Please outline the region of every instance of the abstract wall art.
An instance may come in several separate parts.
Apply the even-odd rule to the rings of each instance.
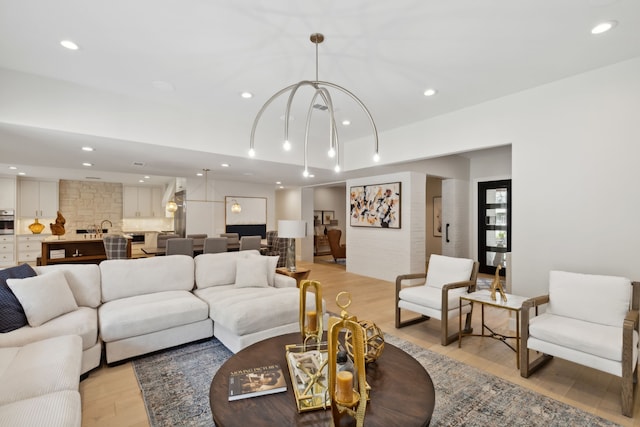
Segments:
[[[390,183],[356,186],[350,188],[350,225],[360,227],[388,228],[401,229],[401,219],[400,215],[401,201],[401,182]]]

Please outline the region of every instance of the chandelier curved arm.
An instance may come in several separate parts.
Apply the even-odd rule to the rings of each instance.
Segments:
[[[310,126],[316,100],[319,95],[322,98],[329,111],[330,133],[330,149],[335,147],[337,150],[337,131],[335,123],[334,110],[331,97],[327,89],[323,88],[317,87],[309,105],[307,115],[305,128],[304,149],[304,173],[308,174],[308,142]],[[338,169],[339,169],[339,163],[335,162]]]
[[[379,142],[377,128],[374,121],[372,116],[368,109],[364,104],[358,97],[348,90],[339,85],[324,81],[316,81],[315,83],[319,85],[323,85],[331,87],[335,89],[339,90],[353,99],[361,108],[366,114],[372,127],[374,139],[375,153],[377,155],[379,155]]]
[[[339,155],[339,142],[337,129],[335,117],[335,111],[330,93],[327,89],[322,87],[318,86],[317,91],[319,93],[328,109],[329,115],[330,136],[329,141],[329,153],[333,150],[335,154],[336,158],[335,167],[336,172],[340,170]]]
[[[289,121],[290,111],[293,99],[298,89],[303,86],[312,86],[317,92],[318,86],[313,81],[303,80],[293,86],[289,95],[286,106],[285,111],[285,122],[284,137],[285,141],[289,141]]]
[[[259,121],[261,117],[264,112],[273,101],[286,92],[298,85],[294,84],[284,88],[273,95],[265,102],[257,114],[252,127],[250,141],[250,151],[255,149],[255,141],[254,143],[256,129]]]

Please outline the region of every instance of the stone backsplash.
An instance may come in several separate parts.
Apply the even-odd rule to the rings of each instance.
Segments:
[[[66,220],[65,227],[67,234],[73,234],[78,229],[86,229],[95,226],[99,227],[103,220],[108,220],[112,222],[113,228],[107,223],[103,224],[111,232],[121,232],[123,221],[123,185],[119,183],[110,183],[87,181],[59,180],[59,209]]]

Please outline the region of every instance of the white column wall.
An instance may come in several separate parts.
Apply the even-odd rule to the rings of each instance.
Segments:
[[[399,173],[351,180],[347,181],[346,204],[349,211],[349,188],[353,186],[378,184],[401,181],[401,229],[389,229],[362,227],[348,227],[346,243],[347,249],[347,271],[366,276],[392,281],[401,274],[424,272],[425,264],[425,205],[426,175],[415,172]]]

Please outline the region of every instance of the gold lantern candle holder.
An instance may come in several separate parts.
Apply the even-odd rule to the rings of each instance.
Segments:
[[[303,280],[300,285],[300,302],[299,317],[300,329],[304,345],[310,343],[320,343],[322,338],[323,330],[322,299],[321,283],[317,281]],[[315,310],[307,310],[307,290],[314,289],[315,299]]]
[[[355,419],[357,427],[363,427],[368,394],[366,387],[365,353],[364,336],[363,330],[356,317],[350,315],[346,310],[351,303],[351,298],[349,292],[340,292],[336,298],[336,303],[341,309],[340,318],[334,317],[329,318],[328,347],[328,363],[329,383],[328,392],[331,399],[332,421],[335,426],[343,425],[345,418]],[[353,362],[354,366],[353,373],[342,371],[338,372],[337,355],[340,346],[339,337],[340,333],[345,330],[350,333],[353,350]]]

